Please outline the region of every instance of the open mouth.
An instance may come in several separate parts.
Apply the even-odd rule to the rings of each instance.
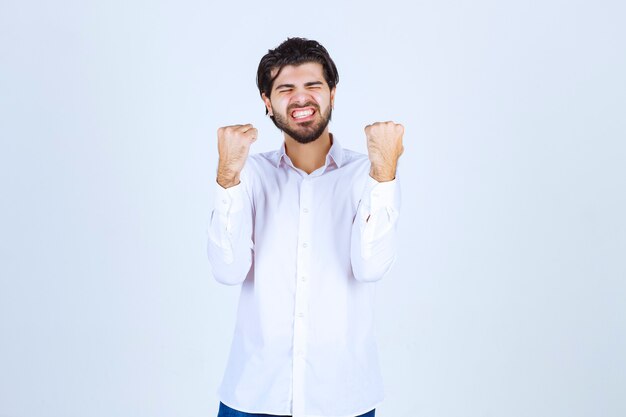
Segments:
[[[296,121],[298,122],[302,122],[312,120],[316,112],[314,108],[312,107],[308,107],[306,108],[302,108],[296,109],[291,112],[291,118]]]

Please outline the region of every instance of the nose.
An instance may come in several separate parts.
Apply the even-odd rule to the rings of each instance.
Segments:
[[[304,104],[314,102],[311,95],[310,94],[307,90],[303,88],[298,88],[300,89],[295,90],[292,95],[292,105],[304,105]]]

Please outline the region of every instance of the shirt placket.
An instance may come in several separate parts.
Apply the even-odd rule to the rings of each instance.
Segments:
[[[307,337],[309,290],[308,286],[310,277],[311,252],[314,242],[311,241],[311,232],[312,228],[310,210],[312,198],[312,182],[310,177],[305,177],[301,183],[300,188],[298,235],[298,245],[296,269],[296,286],[293,352],[294,352],[293,367],[293,417],[305,416],[305,380],[307,349],[306,343]]]

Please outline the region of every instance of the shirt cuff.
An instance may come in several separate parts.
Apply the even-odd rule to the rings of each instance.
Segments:
[[[242,182],[234,186],[228,188],[224,188],[215,181],[215,210],[219,213],[225,215],[231,213],[235,213],[242,210],[243,206],[243,196],[244,190]]]
[[[390,181],[380,182],[377,181],[370,176],[370,181],[373,185],[371,189],[370,200],[370,209],[373,214],[384,207],[394,207],[395,199],[398,186],[398,181],[397,177]]]
[[[364,206],[364,210],[363,215],[366,216],[375,213],[384,208],[394,210],[398,210],[398,177],[397,177],[390,181],[379,182],[370,176],[368,174],[368,180],[366,184],[362,201]]]

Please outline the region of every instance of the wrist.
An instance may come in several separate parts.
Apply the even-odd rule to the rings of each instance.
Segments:
[[[221,187],[226,189],[238,185],[240,182],[238,178],[233,180],[234,179],[225,179],[218,177],[217,182]]]
[[[395,179],[396,170],[396,166],[380,166],[372,165],[370,171],[370,176],[374,179],[379,182],[383,182],[390,181]]]
[[[224,188],[229,188],[239,184],[240,183],[239,174],[238,172],[233,172],[229,170],[221,168],[218,168],[218,171],[216,180],[218,184]]]

